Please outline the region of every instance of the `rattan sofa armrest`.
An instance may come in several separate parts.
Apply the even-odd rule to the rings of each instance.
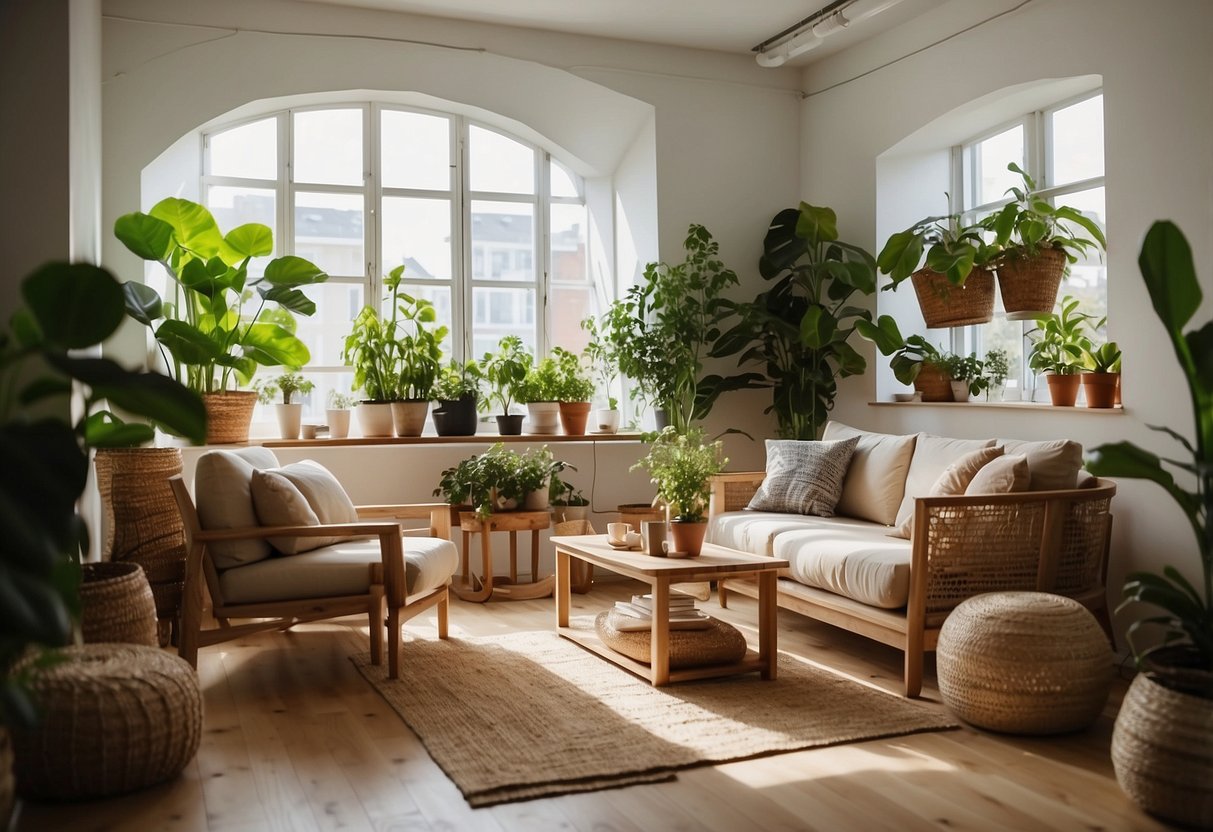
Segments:
[[[765,471],[752,471],[750,472],[728,472],[712,476],[710,480],[711,494],[708,516],[713,517],[723,512],[741,510],[746,506],[765,478]]]

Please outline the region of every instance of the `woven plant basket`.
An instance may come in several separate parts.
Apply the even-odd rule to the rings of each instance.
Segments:
[[[80,591],[82,640],[87,643],[121,642],[154,646],[159,646],[155,600],[141,565],[131,562],[101,562],[83,564]]]
[[[95,644],[62,648],[62,661],[36,671],[31,685],[41,711],[37,728],[12,730],[18,793],[31,799],[88,799],[124,793],[162,782],[178,775],[196,753],[201,735],[201,696],[196,674],[185,660],[152,647],[120,644]]]
[[[930,269],[923,269],[914,273],[911,278],[927,328],[946,328],[987,323],[993,319],[995,294],[994,288],[995,282],[993,273],[985,269],[974,269],[961,286],[955,286],[942,274]]]
[[[922,402],[949,402],[953,401],[950,375],[940,367],[930,364],[923,364],[913,384],[915,390],[920,393]]]
[[[1067,263],[1066,255],[1062,249],[1051,248],[1043,251],[1034,257],[1008,257],[999,264],[997,270],[999,288],[1007,320],[1024,320],[1052,312]]]
[[[202,396],[207,414],[207,425],[206,444],[235,444],[248,442],[253,411],[257,402],[257,393],[252,391],[224,391],[213,393],[206,393]]]
[[[669,630],[669,668],[694,667],[740,661],[746,654],[746,639],[737,629],[722,621],[712,619],[712,627],[700,630]],[[651,660],[651,631],[621,631],[617,629],[618,614],[612,610],[599,613],[595,620],[595,628],[601,641],[612,649],[638,662],[649,664]]]
[[[13,770],[14,763],[11,738],[6,728],[0,725],[0,830],[9,830],[16,802],[15,780]]]
[[[1137,674],[1126,694],[1114,727],[1111,752],[1114,769],[1120,787],[1145,811],[1192,828],[1213,828],[1213,718],[1213,701],[1166,688],[1145,674]]]
[[[94,460],[104,519],[105,537],[102,558],[117,562],[132,561],[142,566],[154,597],[157,617],[166,620],[175,618],[179,610],[184,579],[186,550],[183,523],[168,480],[183,471],[181,450],[176,448],[99,449]]]
[[[941,697],[946,705],[962,719],[977,726],[1007,733],[1043,735],[1082,730],[1096,719],[1105,705],[1113,676],[1113,657],[1107,638],[1094,616],[1077,601],[1048,593],[1028,592],[985,593],[964,601],[949,614],[940,631],[937,649],[937,673]]]

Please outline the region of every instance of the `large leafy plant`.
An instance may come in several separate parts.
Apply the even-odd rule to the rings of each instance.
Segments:
[[[871,312],[853,304],[853,299],[876,292],[876,261],[865,249],[839,240],[835,211],[801,202],[799,209],[783,209],[771,220],[759,265],[761,276],[774,284],[749,303],[728,303],[726,308],[740,315],[740,322],[719,338],[712,351],[713,356],[739,355],[739,365],[758,365],[764,373],[730,377],[732,387],[771,386],[772,402],[765,412],[775,411],[782,438],[815,440],[835,403],[837,379],[865,372],[866,361],[849,343],[858,323],[871,321]]]
[[[13,669],[28,649],[65,645],[72,637],[72,618],[77,598],[79,551],[86,546],[87,530],[76,508],[88,478],[89,448],[134,446],[155,438],[148,424],[127,424],[101,405],[103,401],[124,411],[147,418],[200,444],[204,440],[206,415],[198,395],[157,373],[131,372],[108,359],[75,354],[104,342],[119,326],[124,316],[123,287],[106,271],[91,265],[56,263],[42,267],[24,280],[20,288],[24,305],[0,334],[0,473],[0,515],[5,533],[0,536],[0,724],[28,724],[37,716],[22,673]],[[83,404],[81,417],[73,423],[66,417],[74,381]]]
[[[482,369],[490,387],[488,395],[480,402],[481,409],[486,411],[490,409],[494,401],[499,404],[503,416],[508,415],[512,403],[519,399],[523,383],[533,363],[533,356],[526,349],[521,339],[514,334],[501,338],[496,353],[486,353],[481,362]]]
[[[327,280],[327,275],[311,262],[291,255],[269,260],[261,277],[249,277],[250,260],[273,253],[272,231],[259,223],[244,224],[222,235],[211,213],[204,207],[188,200],[170,197],[158,203],[146,214],[137,211],[117,219],[114,234],[135,255],[161,264],[178,289],[176,303],[166,302],[151,286],[133,281],[124,284],[127,315],[152,329],[156,341],[175,377],[199,393],[222,391],[250,381],[259,365],[299,368],[311,360],[307,346],[296,337],[293,313],[309,316],[315,312],[315,304],[298,288]],[[246,314],[245,304],[256,297],[255,313]]]
[[[1101,445],[1091,451],[1085,467],[1098,476],[1145,479],[1157,483],[1177,502],[1194,533],[1201,569],[1201,585],[1195,586],[1170,564],[1161,573],[1134,572],[1127,577],[1120,609],[1145,603],[1160,612],[1137,619],[1128,629],[1128,638],[1140,664],[1168,686],[1213,700],[1213,320],[1184,333],[1184,329],[1201,305],[1202,295],[1187,241],[1181,231],[1169,221],[1156,222],[1146,235],[1138,262],[1156,314],[1161,321],[1187,383],[1195,422],[1195,443],[1169,427],[1149,426],[1175,439],[1187,453],[1187,458],[1166,459],[1126,441]],[[1139,639],[1146,624],[1162,627],[1162,639],[1145,646]],[[1178,472],[1195,487],[1182,485],[1169,468]]]
[[[632,466],[631,471],[641,467],[647,470],[660,500],[671,507],[677,520],[696,522],[703,520],[710,498],[710,478],[721,471],[728,461],[723,455],[722,441],[705,442],[703,429],[693,428],[682,434],[669,425],[654,438],[646,456]]]
[[[946,277],[950,285],[961,286],[975,267],[985,266],[995,256],[997,248],[986,243],[980,226],[961,226],[959,214],[929,217],[890,237],[877,257],[877,266],[881,272],[890,276],[892,280],[885,288],[893,289],[919,269],[926,251],[925,267]]]
[[[862,337],[873,342],[882,355],[890,356],[890,367],[896,379],[903,384],[913,385],[924,366],[933,366],[946,371],[945,357],[935,345],[919,334],[903,336],[894,318],[882,314],[876,321],[862,320],[857,323],[857,330]]]
[[[1053,205],[1038,195],[1035,180],[1017,164],[1009,163],[1008,169],[1022,177],[1022,186],[1007,189],[1015,199],[999,211],[985,218],[981,223],[982,227],[994,233],[993,245],[1002,251],[1004,257],[1023,258],[1032,257],[1047,249],[1058,249],[1064,252],[1069,263],[1076,262],[1079,255],[1094,249],[1106,250],[1106,239],[1101,229],[1093,220],[1072,207]]]

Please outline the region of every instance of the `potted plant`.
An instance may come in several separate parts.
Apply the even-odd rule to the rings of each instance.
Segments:
[[[518,391],[518,401],[527,405],[528,412],[527,421],[528,432],[535,434],[555,434],[559,432],[559,402],[560,372],[555,352],[530,366]]]
[[[1084,350],[1081,362],[1083,370],[1080,376],[1087,405],[1092,408],[1110,408],[1116,405],[1120,382],[1121,352],[1116,342],[1109,341],[1098,347],[1091,345]]]
[[[881,315],[875,323],[865,320],[858,321],[855,327],[862,337],[873,342],[883,355],[891,356],[890,365],[896,379],[903,384],[912,385],[920,394],[923,402],[945,402],[952,401],[951,377],[944,362],[944,356],[935,345],[920,335],[902,336],[896,322],[891,316]]]
[[[573,520],[584,520],[588,518],[590,503],[581,490],[553,473],[550,484],[549,499],[556,522],[561,522]],[[567,469],[573,467],[566,464]]]
[[[1139,478],[1155,482],[1173,497],[1194,531],[1199,581],[1195,586],[1172,566],[1163,567],[1162,574],[1135,571],[1127,576],[1120,610],[1150,607],[1130,626],[1127,635],[1140,667],[1124,699],[1113,732],[1112,758],[1119,785],[1146,811],[1194,828],[1213,826],[1213,765],[1208,754],[1209,726],[1213,724],[1213,375],[1211,371],[1213,322],[1186,332],[1182,331],[1201,306],[1202,294],[1187,241],[1181,231],[1171,222],[1156,222],[1146,235],[1138,262],[1153,306],[1168,336],[1188,386],[1196,427],[1192,443],[1170,428],[1150,426],[1176,439],[1188,453],[1184,461],[1166,459],[1126,441],[1093,448],[1085,466],[1096,476]],[[1169,468],[1180,469],[1182,480],[1178,482]]]
[[[700,554],[706,532],[706,513],[710,496],[710,478],[721,471],[727,463],[721,441],[705,442],[702,429],[694,428],[682,435],[670,425],[655,437],[646,456],[630,469],[646,468],[657,491],[657,497],[668,506],[673,516],[670,524],[674,550],[692,557]]]
[[[552,356],[555,361],[558,376],[556,388],[556,396],[559,403],[559,415],[562,428],[566,435],[585,435],[595,387],[589,371],[584,365],[580,356],[561,347],[555,347],[552,352]]]
[[[0,765],[5,765],[9,728],[36,724],[38,716],[37,704],[28,684],[34,674],[51,659],[45,651],[71,643],[79,600],[80,548],[88,533],[77,508],[89,477],[89,449],[132,447],[155,440],[151,425],[125,422],[106,407],[145,417],[201,445],[206,437],[206,411],[197,393],[158,373],[128,371],[110,359],[72,354],[104,343],[119,327],[124,317],[124,287],[106,270],[87,264],[51,263],[39,268],[20,283],[21,306],[0,333],[0,391],[0,441],[4,462],[0,467],[0,514],[8,519],[0,545],[0,597],[5,598],[0,623]],[[8,828],[13,801],[11,772],[0,770],[0,828]],[[73,390],[78,393],[83,413],[75,423],[69,420]]]
[[[374,306],[367,304],[354,319],[350,333],[345,339],[342,355],[343,361],[354,368],[354,389],[362,391],[364,398],[358,406],[358,418],[362,435],[368,437],[393,436],[394,430],[391,403],[399,399],[400,371],[400,345],[396,336],[396,326],[404,267],[398,265],[384,280],[391,317],[385,321]]]
[[[275,405],[276,413],[282,439],[293,440],[299,439],[302,414],[302,403],[290,401],[295,393],[305,395],[314,389],[314,384],[299,374],[291,372],[280,375],[263,384],[255,382],[253,386],[258,395],[259,402],[267,405],[273,403],[276,396],[281,395],[282,401]]]
[[[116,220],[113,233],[136,256],[162,264],[177,291],[176,303],[165,303],[154,289],[140,282],[129,281],[123,286],[127,315],[153,330],[156,343],[172,376],[202,396],[209,413],[207,443],[246,442],[257,395],[254,391],[236,392],[237,384],[249,384],[259,365],[301,367],[311,361],[307,346],[295,336],[291,313],[311,316],[316,306],[299,288],[322,282],[329,277],[309,261],[290,255],[269,260],[261,277],[248,276],[249,261],[273,253],[272,230],[261,224],[249,223],[222,234],[208,209],[186,199],[166,198],[146,213],[134,212]],[[256,312],[247,316],[244,303],[256,297]]]
[[[1075,406],[1080,382],[1079,373],[1082,367],[1083,355],[1089,351],[1091,343],[1084,331],[1092,317],[1078,311],[1079,301],[1067,295],[1062,301],[1060,311],[1036,317],[1037,327],[1027,333],[1033,340],[1028,359],[1029,368],[1038,373],[1044,373],[1049,386],[1051,401],[1054,406]]]
[[[545,445],[540,448],[529,448],[518,456],[515,476],[526,510],[539,511],[546,510],[549,506],[552,479],[567,466],[561,461],[555,460],[549,448]]]
[[[349,436],[350,409],[356,402],[353,396],[341,392],[334,389],[329,391],[327,399],[326,418],[328,425],[330,438],[343,439]]]
[[[477,408],[483,374],[478,363],[474,359],[463,363],[452,360],[440,372],[434,384],[434,394],[436,405],[432,412],[435,428],[439,436],[466,436],[475,435],[477,428]]]
[[[878,269],[893,279],[886,289],[894,289],[907,278],[911,278],[927,328],[946,328],[986,323],[992,320],[994,309],[994,274],[987,266],[997,250],[984,241],[981,226],[961,226],[959,214],[929,217],[890,237],[877,257]]]
[[[443,496],[453,506],[468,505],[483,519],[497,511],[513,510],[525,497],[524,487],[519,475],[521,455],[508,449],[501,443],[496,443],[483,453],[468,458],[442,472],[439,485],[434,491],[434,496]]]
[[[991,399],[991,392],[995,401],[1002,401],[1003,393],[1009,372],[1009,358],[1005,349],[992,349],[986,353],[984,360],[986,386],[985,386],[987,402]]]
[[[481,362],[485,377],[490,385],[490,392],[482,401],[481,407],[487,412],[495,401],[500,407],[500,414],[496,416],[500,435],[519,435],[522,431],[523,416],[509,413],[511,404],[519,398],[520,388],[534,360],[518,336],[511,335],[501,338],[497,353],[486,353]]]
[[[950,352],[943,355],[943,368],[951,379],[952,399],[957,402],[968,402],[972,396],[978,395],[988,387],[988,381],[985,375],[984,363],[974,353],[964,356]]]
[[[1005,313],[1008,320],[1025,320],[1048,314],[1053,310],[1061,281],[1071,264],[1077,261],[1078,256],[1093,249],[1106,250],[1106,238],[1096,223],[1076,209],[1065,206],[1054,206],[1037,194],[1035,181],[1018,164],[1010,163],[1007,169],[1022,176],[1023,186],[1008,189],[1015,199],[1002,209],[982,220],[981,226],[994,234],[994,245],[1000,252],[995,263]],[[1079,234],[1084,230],[1089,237]]]
[[[436,320],[436,312],[430,301],[401,292],[392,296],[397,308],[394,318],[399,364],[398,401],[392,402],[393,422],[397,436],[420,436],[423,431],[435,382],[441,367],[441,344],[449,332],[446,326],[432,326]],[[397,282],[403,274],[404,266],[397,266],[391,277]]]
[[[770,222],[759,264],[760,275],[774,284],[749,303],[722,302],[723,307],[737,312],[741,321],[720,336],[711,353],[713,357],[738,355],[738,365],[757,364],[763,372],[709,378],[709,388],[720,383],[724,389],[772,388],[772,402],[765,412],[775,411],[780,437],[813,441],[823,428],[837,394],[837,379],[865,372],[867,362],[850,343],[859,323],[871,321],[871,313],[855,300],[876,292],[876,260],[862,248],[839,240],[835,211],[801,202],[799,208],[780,211]]]
[[[607,406],[596,410],[594,414],[594,423],[598,433],[616,433],[619,427],[620,419],[618,400],[613,394],[616,381],[618,377],[618,363],[612,346],[605,329],[607,325],[605,317],[601,325],[592,317],[588,317],[581,322],[581,327],[590,335],[584,354],[591,365],[597,388],[605,399]]]

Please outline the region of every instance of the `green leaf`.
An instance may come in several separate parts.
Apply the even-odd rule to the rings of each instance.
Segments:
[[[801,322],[801,343],[812,349],[820,349],[830,342],[837,328],[837,322],[823,306],[815,305],[809,308]]]
[[[1200,502],[1196,496],[1178,487],[1172,475],[1162,467],[1161,461],[1157,455],[1144,450],[1129,442],[1121,442],[1101,445],[1093,449],[1087,457],[1086,469],[1098,477],[1120,477],[1151,480],[1166,489],[1192,519]]]
[[[843,341],[834,343],[834,346],[840,376],[860,375],[866,371],[866,359],[847,342]]]
[[[23,569],[48,572],[56,559],[69,549],[74,538],[72,522],[77,501],[84,488],[88,472],[88,459],[78,445],[77,438],[69,426],[57,420],[47,419],[32,423],[11,423],[0,425],[0,458],[5,461],[0,467],[0,524],[5,530],[0,539],[0,562]]]
[[[21,391],[19,398],[20,403],[26,407],[46,398],[58,396],[69,396],[72,392],[71,382],[61,377],[54,377],[44,376],[35,379]]]
[[[192,366],[204,365],[213,362],[224,354],[222,347],[198,329],[183,321],[171,319],[163,322],[157,329],[155,334],[156,340],[166,347],[178,362]]]
[[[295,256],[285,256],[274,259],[267,264],[264,279],[275,286],[292,287],[323,282],[328,279],[328,275],[309,261]]]
[[[258,292],[265,300],[274,302],[291,311],[306,316],[312,316],[316,310],[316,304],[299,290],[282,286],[258,286]]]
[[[271,228],[259,223],[247,223],[231,230],[223,238],[225,246],[222,252],[225,262],[233,265],[247,258],[270,255],[273,251],[273,240]]]
[[[92,265],[81,263],[50,263],[39,268],[21,283],[22,296],[46,340],[68,349],[80,349],[101,343],[117,329],[124,315],[124,304],[121,286],[108,271]]]
[[[811,245],[816,245],[838,239],[836,214],[831,208],[814,206],[801,201],[796,226],[796,235],[805,240]]]
[[[962,285],[973,268],[976,254],[976,250],[970,246],[964,245],[949,246],[941,245],[932,248],[927,257],[927,266],[938,273],[945,275],[950,283],[957,286]]]
[[[1097,223],[1077,210],[1067,206],[1061,206],[1056,208],[1054,212],[1057,217],[1079,225],[1097,242],[1100,247],[1106,249],[1106,239],[1102,230]]]
[[[1018,207],[1014,202],[1004,207],[996,216],[992,224],[992,228],[995,234],[997,246],[1005,246],[1008,242],[1014,229],[1018,214]]]
[[[1171,221],[1159,221],[1152,226],[1145,237],[1139,259],[1139,266],[1156,313],[1173,338],[1177,337],[1201,304],[1202,294],[1196,274],[1189,245],[1181,231]]]
[[[209,299],[222,292],[223,287],[207,267],[205,261],[194,259],[187,262],[181,270],[179,276],[179,280],[184,287]]]
[[[1213,319],[1199,329],[1190,331],[1184,336],[1191,356],[1195,372],[1195,381],[1205,396],[1213,395]]]
[[[155,430],[150,425],[125,422],[108,410],[102,410],[91,414],[84,422],[83,429],[86,443],[95,448],[124,448],[135,447],[151,441],[155,438]]]
[[[159,219],[171,226],[177,244],[190,253],[205,260],[217,255],[224,242],[211,212],[201,205],[185,199],[170,197],[158,203],[150,211],[151,216]]]
[[[907,230],[892,235],[878,255],[877,264],[880,271],[891,276],[894,287],[907,278],[917,269],[923,254],[923,237],[912,230]]]
[[[887,356],[892,354],[902,347],[905,342],[895,320],[889,315],[880,315],[875,323],[864,320],[857,321],[855,327],[860,336],[874,343],[882,354]]]
[[[771,279],[786,269],[790,268],[805,254],[807,247],[805,241],[798,236],[796,231],[800,213],[797,209],[789,208],[778,212],[772,219],[763,243],[764,254],[760,260],[760,272],[765,279]]]
[[[128,281],[121,286],[127,315],[148,327],[153,326],[153,322],[165,316],[164,304],[161,297],[152,287],[133,281]]]
[[[298,368],[310,363],[310,353],[305,344],[281,326],[268,323],[257,323],[250,326],[241,341],[246,356],[253,358],[259,364],[271,366],[280,364],[292,368]]]
[[[162,261],[166,260],[173,246],[173,227],[162,220],[140,212],[120,216],[114,225],[114,234],[130,251],[142,259],[152,261]]]

